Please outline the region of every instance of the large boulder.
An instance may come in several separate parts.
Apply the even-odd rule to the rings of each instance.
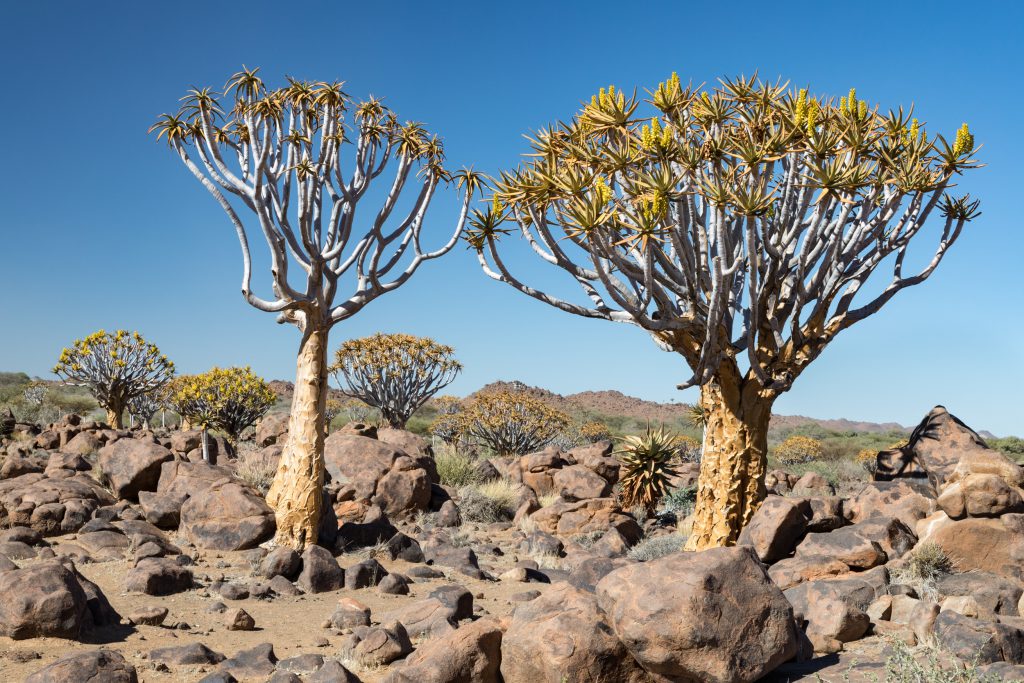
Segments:
[[[384,683],[498,683],[502,680],[498,671],[501,660],[502,625],[493,619],[484,618],[460,628],[442,637],[430,640],[418,647],[405,661],[405,665],[384,679]]]
[[[257,423],[255,436],[256,444],[261,447],[268,446],[283,442],[288,432],[288,425],[290,414],[287,412],[271,412],[266,415]]]
[[[186,567],[180,565],[171,558],[160,557],[142,559],[127,574],[125,578],[125,590],[129,592],[135,592],[158,596],[165,596],[189,590],[193,585],[193,572]]]
[[[138,679],[135,667],[126,661],[124,657],[116,651],[104,649],[68,654],[27,677],[24,683],[66,683],[70,681],[82,681],[92,683],[137,683]]]
[[[910,529],[914,529],[918,521],[934,513],[936,509],[935,497],[924,494],[907,480],[898,479],[891,481],[876,481],[867,484],[844,504],[844,510],[852,522],[861,522],[876,516],[893,517],[897,518]]]
[[[952,519],[961,519],[965,517],[998,517],[1007,513],[1018,513],[1024,511],[1024,497],[1020,489],[1007,483],[1003,477],[993,473],[969,474],[958,480],[946,484],[936,502],[938,506]]]
[[[751,547],[715,548],[697,553],[676,553],[660,559],[616,569],[597,584],[598,601],[614,631],[636,661],[657,680],[705,681],[709,683],[752,683],[797,654],[798,636],[793,610],[783,594],[772,582]]]
[[[325,440],[325,463],[332,480],[340,482],[351,491],[352,500],[380,506],[389,517],[399,518],[408,516],[418,511],[426,511],[430,505],[432,457],[425,455],[411,456],[401,449],[376,439],[350,434],[334,433]]]
[[[68,477],[50,478],[38,473],[24,475],[14,479],[0,481],[0,526],[28,526],[45,536],[51,536],[75,532],[90,520],[94,511],[103,506],[110,505],[116,501],[97,481],[87,474],[76,474]]]
[[[501,674],[506,682],[559,683],[566,681],[599,681],[637,683],[647,680],[647,676],[628,652],[626,646],[613,634],[608,620],[592,593],[562,583],[552,586],[539,597],[516,607],[501,643]]]
[[[74,571],[54,560],[0,573],[0,635],[16,640],[40,637],[53,637],[77,640],[88,621],[88,599]]]
[[[574,465],[558,469],[553,476],[553,487],[562,499],[568,501],[576,501],[606,497],[611,493],[611,485],[608,480],[584,465]]]
[[[533,513],[530,517],[540,531],[567,537],[594,532],[602,532],[614,528],[631,544],[638,542],[642,536],[642,530],[633,517],[624,513],[615,500],[611,498],[594,498],[575,502],[559,500]]]
[[[181,527],[192,543],[202,548],[229,551],[253,548],[272,537],[276,528],[274,513],[264,500],[251,489],[235,481],[224,479],[189,497],[181,508]]]
[[[156,491],[161,494],[184,497],[194,495],[207,488],[216,482],[232,477],[232,471],[222,466],[211,465],[203,461],[193,462],[178,460],[173,460],[162,465]]]
[[[118,498],[137,501],[139,491],[155,491],[161,475],[161,467],[163,463],[173,460],[174,456],[168,449],[154,442],[138,439],[120,439],[100,450],[97,465],[101,472],[104,480]]]
[[[987,571],[1001,576],[1024,581],[1024,536],[1022,532],[1021,515],[1007,515],[1002,518],[971,518],[952,520],[945,513],[940,511],[918,523],[918,533],[921,542],[933,542],[939,545],[950,559],[958,572]]]
[[[977,459],[984,462],[1000,460],[977,433],[941,406],[936,406],[915,429],[905,447],[880,453],[877,458],[876,480],[889,480],[903,477],[927,479],[935,492],[941,490],[961,461]],[[1018,466],[1015,470],[1006,468],[1018,486],[1024,483],[1024,476]]]
[[[885,591],[885,584],[877,580],[881,575],[864,574],[866,575],[847,578],[811,581],[785,591],[786,597],[792,605],[798,621],[806,624],[805,631],[817,651],[834,651],[839,648],[832,643],[849,642],[863,637],[870,627],[871,620],[867,612],[872,603]]]
[[[738,541],[738,545],[751,545],[761,560],[768,563],[775,562],[789,556],[796,547],[806,530],[808,521],[812,515],[810,507],[806,500],[774,496],[769,496],[762,504],[742,531]]]

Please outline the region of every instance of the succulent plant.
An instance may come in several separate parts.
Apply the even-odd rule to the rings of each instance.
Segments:
[[[644,434],[626,436],[621,439],[621,447],[614,452],[621,464],[619,481],[620,487],[619,495],[624,508],[641,507],[651,516],[662,498],[670,490],[672,478],[677,474],[675,466],[679,461],[679,452],[682,445],[681,438],[662,427],[652,428],[649,423]]]

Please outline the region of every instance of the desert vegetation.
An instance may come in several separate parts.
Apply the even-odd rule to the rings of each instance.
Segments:
[[[695,87],[674,74],[643,95],[612,86],[599,90],[574,116],[531,135],[523,164],[492,177],[471,169],[450,170],[440,138],[373,97],[357,102],[339,82],[287,80],[275,88],[244,66],[221,89],[194,87],[150,128],[222,209],[240,244],[243,300],[299,330],[294,383],[262,378],[247,365],[185,375],[138,332],[100,330],[63,349],[50,380],[0,372],[0,671],[13,680],[144,680],[513,683],[580,681],[763,683],[801,678],[909,681],[1024,679],[1024,439],[986,438],[938,405],[913,428],[773,414],[776,402],[840,332],[876,313],[900,291],[928,280],[981,205],[955,188],[959,177],[981,165],[968,124],[945,136],[928,130],[910,109],[884,109],[851,91],[837,98],[745,75]],[[563,312],[637,326],[687,367],[677,388],[698,388],[698,403],[653,403],[608,390],[562,396],[518,381],[496,382],[465,396],[444,395],[464,369],[452,347],[428,337],[384,331],[330,346],[331,331],[453,249],[462,239],[487,276]],[[514,237],[574,289],[562,294],[554,279],[518,271],[524,261],[508,254]],[[427,235],[427,216],[443,194],[455,199],[439,236]]]
[[[287,446],[268,499],[277,512],[277,542],[300,549],[315,540],[321,512],[328,364],[328,333],[335,324],[356,314],[368,303],[406,283],[422,263],[445,255],[457,242],[480,177],[470,170],[453,174],[444,168],[443,142],[418,123],[404,123],[377,98],[354,103],[339,83],[292,80],[278,89],[268,88],[256,69],[243,69],[229,79],[222,94],[210,88],[191,88],[177,114],[163,114],[151,130],[168,145],[222,207],[238,236],[243,258],[242,295],[249,304],[299,328],[301,334]],[[433,251],[423,249],[424,218],[437,189],[455,178],[463,196],[461,214],[450,236]],[[390,162],[394,180],[372,225],[362,234],[355,233],[355,208]],[[253,291],[249,234],[258,226],[270,252],[273,298],[262,298]],[[415,169],[414,203],[403,216],[391,216]],[[352,171],[343,170],[347,127],[353,126]],[[340,299],[338,289],[346,273],[356,273],[354,291]],[[227,159],[238,160],[238,167],[228,171]],[[292,189],[302,198],[289,205]],[[290,276],[293,261],[301,275]]]
[[[819,97],[751,77],[726,78],[708,89],[684,85],[675,74],[655,87],[645,102],[612,86],[593,96],[575,117],[537,133],[526,165],[502,173],[489,208],[475,211],[467,237],[487,275],[541,301],[576,315],[634,324],[651,333],[657,345],[680,354],[692,372],[678,387],[700,386],[704,452],[695,526],[687,547],[692,550],[732,544],[765,495],[770,407],[840,331],[875,313],[899,291],[927,280],[978,209],[979,201],[948,193],[956,176],[979,166],[974,139],[966,124],[949,137],[929,132],[904,109],[884,111],[859,97],[854,89],[840,98]],[[504,236],[518,231],[544,261],[565,271],[582,289],[589,306],[532,287],[511,272],[499,255]],[[944,225],[932,258],[915,274],[903,272],[906,251],[934,212]],[[857,302],[863,283],[892,256],[896,258],[889,285],[879,294]]]
[[[137,332],[129,333],[122,329],[111,334],[101,330],[76,341],[62,351],[53,373],[68,383],[85,386],[100,406],[106,410],[107,422],[115,428],[122,428],[125,409],[134,398],[160,390],[174,375],[174,364],[165,357],[155,345],[145,341]]]

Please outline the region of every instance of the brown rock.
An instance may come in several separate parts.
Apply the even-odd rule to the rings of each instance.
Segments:
[[[181,508],[181,527],[191,542],[202,548],[230,551],[253,548],[272,537],[276,528],[274,514],[263,498],[244,485],[230,480],[222,480],[211,485],[205,489],[191,495]]]
[[[565,584],[558,584],[545,591],[542,596],[516,607],[501,643],[501,658],[500,671],[505,681],[517,681],[543,683],[562,683],[566,681],[612,681],[628,683],[640,683],[648,678],[629,654],[624,644],[612,633],[606,616],[599,606],[595,595]]]
[[[384,679],[384,683],[497,683],[501,681],[499,666],[502,660],[501,646],[503,630],[501,624],[492,619],[484,618],[451,632],[446,636],[428,641],[407,658],[405,666],[397,670]]]
[[[861,522],[875,516],[894,517],[898,519],[910,529],[914,529],[918,521],[934,513],[936,509],[935,499],[924,495],[904,480],[870,482],[845,504],[852,522]]]
[[[375,439],[336,432],[327,438],[325,444],[325,460],[328,471],[334,481],[340,481],[352,488],[355,500],[378,504],[389,517],[400,518],[428,508],[431,496],[430,491],[431,475],[427,468],[400,449]]]
[[[263,447],[276,444],[286,436],[288,431],[288,423],[290,415],[288,412],[272,412],[263,417],[257,424],[255,437],[257,446]]]
[[[968,518],[960,520],[950,520],[943,512],[919,523],[919,532],[923,529],[926,534],[921,536],[921,542],[933,542],[942,547],[958,571],[984,571],[1019,580],[1024,580],[1024,535],[1007,527],[1001,519],[987,518]]]
[[[16,640],[40,637],[78,639],[86,623],[87,597],[74,573],[58,561],[47,561],[39,564],[0,573],[0,635]]]
[[[611,486],[607,480],[589,468],[583,465],[575,465],[556,470],[553,478],[553,486],[563,500],[570,501],[577,501],[608,496],[611,491]]]
[[[230,631],[251,631],[255,629],[255,620],[250,614],[243,609],[239,608],[233,611],[229,611],[224,622],[226,628]]]
[[[598,600],[615,632],[637,662],[654,677],[665,680],[694,680],[712,683],[752,683],[795,655],[798,647],[797,632],[792,609],[781,591],[772,583],[751,547],[717,548],[697,553],[676,553],[663,558],[618,569],[601,580],[597,587]]]
[[[162,464],[174,459],[172,453],[161,445],[148,441],[133,439],[120,439],[112,444],[104,447],[100,450],[97,465],[102,472],[103,479],[111,488],[118,498],[137,501],[139,491],[155,491],[160,477]]]
[[[136,668],[128,663],[121,654],[111,650],[100,649],[92,651],[74,653],[61,658],[26,678],[24,683],[66,683],[70,681],[87,681],[91,683],[138,683]]]
[[[951,519],[961,519],[965,517],[997,517],[1007,513],[1015,513],[1024,511],[1024,500],[1019,489],[1011,486],[998,474],[970,474],[945,486],[937,500],[937,504]]]
[[[787,498],[780,496],[769,496],[762,504],[742,531],[738,541],[738,545],[751,545],[761,560],[768,563],[776,562],[790,555],[796,547],[804,532],[811,514],[809,506],[805,500]]]

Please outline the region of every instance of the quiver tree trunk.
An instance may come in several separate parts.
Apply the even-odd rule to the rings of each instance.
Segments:
[[[686,544],[687,551],[734,545],[740,532],[766,496],[764,481],[767,467],[767,434],[774,397],[754,379],[741,379],[735,369],[725,367],[711,382],[701,387],[701,399],[705,420],[703,449],[692,531]]]
[[[124,427],[123,419],[124,407],[123,403],[111,400],[106,407],[106,420],[108,425],[113,429],[123,429]]]
[[[324,415],[328,387],[326,354],[328,333],[325,328],[305,331],[299,350],[296,377],[287,438],[275,478],[267,495],[267,502],[275,511],[277,530],[275,543],[300,550],[317,540],[324,480]]]

